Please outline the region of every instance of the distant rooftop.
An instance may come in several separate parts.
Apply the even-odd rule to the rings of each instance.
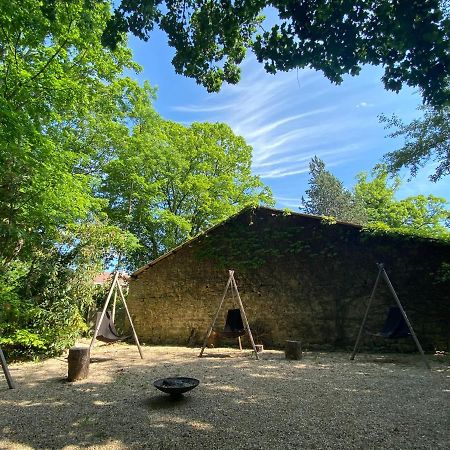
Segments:
[[[112,281],[112,277],[113,273],[105,271],[95,276],[93,282],[96,285],[103,285]],[[119,281],[120,279],[122,285],[127,284],[130,277],[126,272],[120,272],[119,275]]]

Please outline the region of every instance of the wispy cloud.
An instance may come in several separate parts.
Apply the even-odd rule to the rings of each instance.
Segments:
[[[174,107],[176,111],[185,113],[195,121],[226,122],[235,133],[244,137],[253,148],[253,172],[259,175],[277,191],[281,192],[282,196],[276,196],[278,204],[290,207],[292,198],[285,194],[299,192],[295,205],[305,188],[311,158],[317,156],[323,159],[329,169],[334,168],[348,177],[347,182],[362,170],[369,170],[388,149],[384,140],[385,131],[378,121],[377,114],[391,110],[393,94],[386,94],[380,85],[377,90],[373,80],[373,71],[366,76],[346,81],[340,87],[334,87],[320,74],[311,70],[283,73],[273,76],[266,73],[261,65],[248,58],[243,68],[242,79],[238,85],[226,85],[219,94],[199,97],[198,102]],[[297,184],[294,189],[293,179]]]
[[[299,197],[276,196],[275,199],[280,206],[282,207],[289,208],[293,210],[298,210],[299,207],[301,202],[301,196]]]
[[[202,98],[199,103],[174,107],[176,111],[195,114],[195,120],[222,121],[228,123],[237,135],[242,135],[253,148],[253,171],[264,178],[280,178],[308,172],[310,159],[315,155],[326,159],[327,165],[338,165],[350,159],[352,154],[360,149],[357,143],[348,144],[348,140],[355,134],[354,130],[359,127],[362,139],[364,132],[364,116],[355,117],[351,112],[353,101],[352,94],[345,104],[336,101],[336,97],[330,96],[329,83],[315,72],[310,70],[278,74],[274,77],[266,73],[257,62],[245,64],[241,82],[234,86],[226,85],[220,94]],[[367,101],[358,104],[370,105]]]
[[[233,108],[234,104],[221,104],[219,105],[210,106],[196,105],[177,106],[173,107],[174,112],[175,111],[191,113],[202,113],[217,112],[224,111],[228,109]]]
[[[363,102],[358,103],[356,106],[356,108],[360,108],[373,107],[374,105],[374,104],[363,101]]]
[[[331,111],[334,108],[328,107],[330,108],[324,108],[298,114],[291,116],[285,117],[258,128],[254,131],[249,133],[248,139],[252,139],[264,136],[275,130],[280,128],[283,125],[285,125],[291,122],[311,116]]]

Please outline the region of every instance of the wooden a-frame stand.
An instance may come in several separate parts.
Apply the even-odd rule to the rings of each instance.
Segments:
[[[236,282],[234,278],[234,271],[229,269],[229,276],[222,298],[220,302],[216,313],[213,319],[212,323],[207,332],[204,341],[203,345],[200,352],[199,357],[202,357],[204,351],[207,345],[207,342],[212,332],[227,294],[229,288],[230,289],[234,299],[234,294],[236,294],[240,310],[241,310],[243,320],[244,328],[249,338],[257,360],[259,358],[247,318],[244,308],[237,286]]]
[[[5,357],[1,348],[0,349],[0,360],[3,371],[9,387],[10,389],[14,389],[17,387],[16,386],[9,371]]]
[[[119,271],[116,271],[109,291],[101,314],[100,319],[99,319],[92,339],[89,348],[90,349],[92,348],[96,339],[102,322],[106,313],[107,308],[113,293],[115,294],[114,301],[113,309],[115,309],[115,301],[117,293],[118,292],[123,303],[126,311],[127,316],[131,326],[134,340],[136,344],[142,360],[143,358],[143,354],[133,323],[122,289],[119,280]]]
[[[407,325],[425,365],[429,370],[430,367],[428,362],[425,357],[425,355],[418,339],[409,320],[403,307],[386,272],[382,263],[377,264],[379,270],[374,286],[371,293],[367,307],[357,338],[350,360],[354,360],[356,354],[359,346],[367,319],[370,308],[377,288],[381,277],[383,277],[396,302],[399,309]]]

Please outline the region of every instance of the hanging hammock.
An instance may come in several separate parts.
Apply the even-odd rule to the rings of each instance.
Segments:
[[[125,339],[124,337],[119,335],[111,318],[111,313],[107,310],[100,326],[96,338],[100,341],[110,343]],[[97,311],[96,322],[96,330],[102,313]]]
[[[207,345],[208,340],[213,330],[220,336],[231,338],[238,338],[240,350],[242,350],[241,340],[240,337],[247,334],[257,360],[259,359],[258,354],[248,322],[242,301],[240,297],[234,276],[234,271],[229,269],[229,277],[223,295],[216,312],[211,325],[206,334],[199,356],[201,358]],[[228,291],[230,288],[233,301],[235,294],[239,305],[239,308],[228,310],[224,328],[221,330],[214,329],[214,327],[225,299]]]
[[[429,369],[431,368],[426,358],[423,350],[403,307],[382,263],[378,263],[378,274],[369,299],[364,317],[362,321],[350,360],[354,360],[362,336],[372,302],[378,285],[381,278],[384,279],[396,302],[396,306],[390,307],[385,323],[380,332],[375,334],[382,337],[393,339],[410,336],[412,337],[426,367]]]
[[[382,328],[379,332],[373,335],[389,339],[395,339],[412,336],[407,324],[398,306],[391,306],[388,311],[388,316],[387,314],[386,320]]]
[[[223,337],[230,338],[235,338],[240,337],[246,334],[246,331],[243,322],[240,309],[230,309],[227,313],[227,318],[223,330],[213,330],[218,334]]]

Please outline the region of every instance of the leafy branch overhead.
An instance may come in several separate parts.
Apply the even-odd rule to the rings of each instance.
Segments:
[[[425,103],[440,107],[449,102],[450,96],[448,87],[450,70],[449,40],[450,20],[443,1],[437,0],[376,0],[133,0],[122,0],[113,14],[103,34],[103,43],[114,48],[128,31],[147,41],[156,25],[167,34],[169,45],[176,49],[173,62],[176,72],[191,77],[211,91],[218,91],[223,82],[238,83],[240,75],[239,65],[245,56],[247,49],[251,50],[269,73],[307,67],[320,71],[333,83],[341,83],[345,74],[357,75],[364,64],[381,65],[384,69],[382,80],[386,89],[397,92],[405,85],[420,89]],[[268,21],[263,20],[263,13],[268,15]]]
[[[395,129],[388,136],[392,138],[403,138],[404,142],[403,146],[396,150],[389,152],[384,158],[390,171],[394,172],[398,172],[401,168],[406,167],[410,169],[411,176],[415,176],[419,168],[423,167],[428,163],[432,161],[436,165],[435,172],[429,177],[431,181],[435,182],[445,176],[450,175],[450,108],[449,106],[438,109],[427,107],[420,107],[424,112],[422,117],[414,120],[408,124],[403,123],[403,121],[395,115],[389,118],[384,115],[380,117],[381,121],[386,123],[386,128]]]

